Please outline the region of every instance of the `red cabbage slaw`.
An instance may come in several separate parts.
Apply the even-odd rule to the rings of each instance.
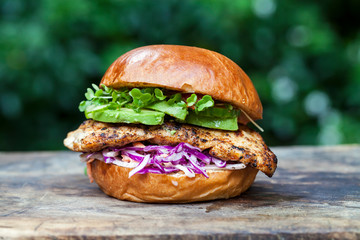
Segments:
[[[126,146],[119,148],[115,148],[111,147],[98,152],[88,153],[83,153],[81,157],[83,161],[88,161],[92,159],[96,159],[104,162],[108,164],[114,164],[123,167],[133,168],[132,169],[129,174],[129,178],[135,174],[144,174],[149,173],[164,174],[175,173],[181,171],[188,177],[195,177],[195,174],[201,174],[207,178],[209,177],[206,170],[222,170],[229,169],[231,170],[242,169],[246,167],[243,163],[227,163],[226,161],[213,157],[207,152],[201,152],[201,149],[193,146],[187,143],[181,142],[177,146],[159,145],[149,145],[144,147]],[[133,161],[128,162],[124,161],[122,156],[126,156]]]

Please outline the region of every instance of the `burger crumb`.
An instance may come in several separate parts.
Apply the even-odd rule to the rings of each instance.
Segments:
[[[173,180],[172,179],[172,183],[174,186],[178,186],[178,182]]]

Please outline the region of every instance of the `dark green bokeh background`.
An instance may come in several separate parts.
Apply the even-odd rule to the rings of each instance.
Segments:
[[[135,47],[152,44],[178,44],[202,47],[222,53],[240,65],[252,79],[264,105],[264,120],[257,121],[266,131],[262,134],[269,145],[318,144],[360,143],[360,22],[359,17],[360,1],[303,1],[257,0],[251,1],[239,0],[217,1],[164,0],[154,1],[136,0],[106,1],[70,0],[40,0],[32,1],[9,0],[0,2],[0,150],[47,150],[64,149],[62,141],[68,131],[75,129],[85,118],[77,109],[87,87],[92,83],[98,83],[107,68],[118,56]]]

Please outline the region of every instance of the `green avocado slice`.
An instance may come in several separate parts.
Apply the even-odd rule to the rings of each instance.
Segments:
[[[117,110],[102,110],[90,112],[85,112],[86,117],[97,121],[113,123],[139,123],[147,125],[159,125],[163,124],[164,118],[165,113],[154,111],[148,110],[144,110],[144,109],[139,112],[135,112],[134,110],[126,108],[121,108]]]
[[[202,116],[195,113],[191,111],[189,111],[189,113],[185,120],[185,122],[191,124],[204,127],[209,128],[217,129],[234,131],[238,130],[238,128],[237,117],[229,118],[210,117],[206,116]]]
[[[184,121],[188,113],[186,106],[184,107],[174,104],[170,105],[167,101],[161,101],[163,102],[158,102],[153,104],[146,107],[147,108],[158,111],[163,112],[171,116]]]
[[[240,110],[236,110],[234,109],[230,110],[226,108],[212,107],[210,108],[208,108],[202,111],[198,111],[197,114],[206,117],[213,117],[225,119],[228,118],[236,118],[239,116],[240,112]]]

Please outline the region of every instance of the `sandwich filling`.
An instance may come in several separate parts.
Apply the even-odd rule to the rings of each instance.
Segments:
[[[88,88],[85,95],[86,99],[80,103],[79,110],[85,113],[86,118],[91,119],[84,122],[77,130],[70,132],[64,142],[65,146],[74,151],[82,152],[82,160],[88,162],[87,166],[91,167],[91,161],[98,160],[123,167],[132,168],[129,175],[150,173],[165,174],[182,172],[189,177],[193,177],[198,174],[208,177],[206,170],[210,169],[215,170],[228,169],[233,170],[242,169],[248,166],[256,168],[271,177],[276,168],[277,162],[276,157],[266,145],[258,133],[237,122],[242,110],[234,109],[231,104],[214,101],[211,96],[185,93],[177,93],[166,89],[152,88],[130,88],[115,89],[109,88],[104,85],[100,88],[93,84],[93,89]],[[91,180],[91,168],[89,176]]]

